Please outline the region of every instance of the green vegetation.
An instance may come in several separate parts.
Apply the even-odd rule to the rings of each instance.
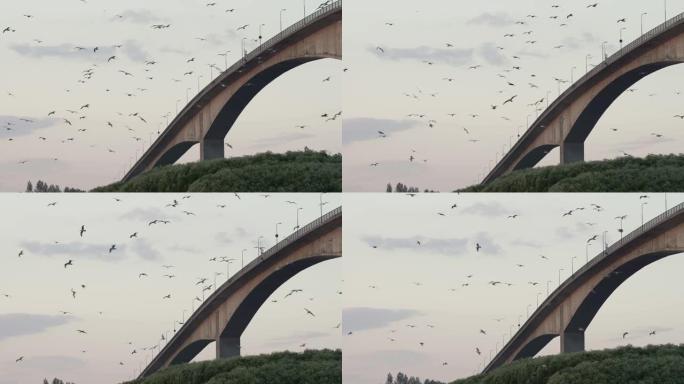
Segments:
[[[497,369],[490,373],[456,381],[451,384],[598,384],[660,384],[684,382],[684,346],[665,345],[639,348],[629,346],[611,350],[566,354],[521,360]]]
[[[400,372],[394,379],[391,374],[388,374],[385,384],[444,384],[444,383],[427,379],[425,381],[421,381],[420,378],[414,377],[410,377]]]
[[[39,179],[36,183],[35,188],[30,180],[28,181],[25,192],[30,193],[58,193],[62,192],[59,186],[46,183]],[[84,191],[75,188],[65,187],[63,192],[67,193],[84,192]]]
[[[329,155],[324,152],[306,150],[302,152],[288,152],[284,154],[264,153],[256,155],[206,161],[189,164],[165,166],[140,175],[126,183],[117,183],[96,189],[92,192],[342,192],[342,158],[341,154]]]
[[[342,384],[342,351],[322,350],[320,351],[306,351],[302,353],[282,352],[259,356],[219,360],[175,366],[160,371],[145,379],[132,381],[128,384],[262,384]]]
[[[466,188],[461,192],[677,192],[684,191],[684,155],[676,155],[650,155],[645,158],[624,157],[612,160],[597,161],[528,169],[516,171],[508,175],[503,176],[484,186],[479,185]]]

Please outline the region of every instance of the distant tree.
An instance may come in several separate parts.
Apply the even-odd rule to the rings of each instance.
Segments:
[[[393,191],[391,183],[388,183],[386,188],[386,192],[388,193],[392,193]]]
[[[49,185],[41,180],[38,180],[36,183],[35,188],[30,181],[27,183],[26,192],[47,193],[58,193],[62,191],[58,185]],[[82,190],[75,188],[65,187],[63,192],[83,192]]]
[[[385,384],[394,384],[394,382],[393,377],[391,373],[388,373],[387,377],[386,382]],[[389,183],[388,186],[391,190],[391,186]],[[389,192],[391,192],[390,190]]]
[[[417,377],[411,377],[401,372],[399,372],[394,380],[393,379],[391,373],[387,376],[386,384],[444,384],[444,383],[427,379],[423,382]]]

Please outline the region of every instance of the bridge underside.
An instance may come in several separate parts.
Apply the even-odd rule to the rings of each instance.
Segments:
[[[279,63],[264,70],[249,80],[246,85],[240,88],[223,107],[218,114],[201,142],[200,153],[200,160],[208,160],[225,157],[225,147],[224,142],[226,136],[246,107],[251,102],[255,96],[271,83],[285,73],[304,64],[317,60],[324,59],[324,57],[302,57]]]
[[[192,147],[198,143],[191,141],[185,141],[187,142],[182,142],[172,147],[166,152],[162,156],[154,166],[157,167],[174,164],[179,159]]]

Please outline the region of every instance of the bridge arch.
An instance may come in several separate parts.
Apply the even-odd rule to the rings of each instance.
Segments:
[[[171,160],[180,158],[185,152],[178,155],[178,151],[186,150],[190,147],[177,145],[183,142],[191,141],[200,143],[200,160],[205,160],[224,157],[224,138],[244,109],[259,92],[282,74],[306,63],[327,58],[342,59],[342,0],[337,0],[302,19],[259,46],[221,74],[208,85],[184,107],[124,177],[124,182],[159,165],[166,164]]]
[[[186,152],[198,143],[198,141],[191,140],[187,141],[182,141],[179,143],[174,145],[166,152],[155,162],[154,167],[169,165],[176,163]]]
[[[684,62],[684,12],[648,32],[603,61],[573,84],[554,101],[546,109],[495,166],[483,180],[483,185],[515,170],[533,167],[545,156],[540,156],[539,148],[547,146],[560,146],[560,164],[584,161],[584,142],[602,116],[618,97],[633,85],[645,77],[664,68]]]
[[[484,372],[488,372],[500,366],[522,358],[533,357],[556,337],[560,336],[561,352],[575,352],[584,351],[586,330],[602,306],[621,284],[645,267],[668,256],[684,253],[684,202],[658,216],[635,230],[591,260],[560,285],[534,312],[518,331],[485,368]]]
[[[271,248],[234,275],[202,303],[139,376],[145,377],[158,370],[172,365],[190,362],[210,343],[216,341],[216,358],[240,356],[240,337],[252,319],[271,294],[285,282],[304,270],[324,261],[342,257],[342,208],[337,208],[303,227]]]

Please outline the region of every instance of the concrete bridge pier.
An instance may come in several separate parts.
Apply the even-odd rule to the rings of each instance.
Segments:
[[[240,356],[240,338],[225,337],[219,336],[216,342],[216,359],[222,359]]]
[[[563,332],[561,335],[561,341],[560,339],[561,347],[561,353],[581,352],[585,351],[585,334],[581,330],[576,332]]]
[[[225,157],[224,148],[224,139],[206,139],[206,138],[200,141],[200,160],[204,160],[221,159]]]
[[[584,161],[584,142],[563,142],[560,147],[560,164],[567,164]]]

